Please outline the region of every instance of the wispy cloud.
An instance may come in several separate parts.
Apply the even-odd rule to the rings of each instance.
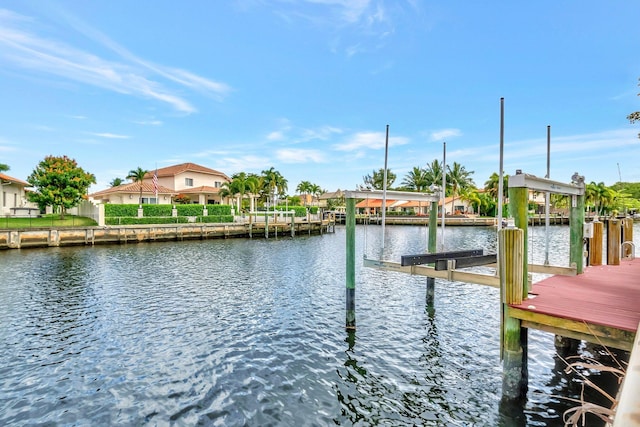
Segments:
[[[127,139],[131,138],[130,136],[110,133],[89,133],[92,135],[103,138],[112,139]]]
[[[443,129],[431,132],[428,138],[432,141],[442,141],[444,140],[462,136],[462,132],[458,129],[450,128],[446,128],[448,129]]]
[[[361,132],[355,134],[348,138],[342,143],[333,145],[333,149],[340,151],[356,151],[368,149],[374,150],[383,149],[385,146],[385,134],[381,132]],[[389,146],[403,145],[409,142],[409,138],[396,136],[389,138]]]
[[[311,149],[281,149],[276,151],[276,155],[277,159],[284,163],[323,163],[325,159],[324,155],[319,150]]]
[[[144,120],[140,121],[134,121],[133,123],[146,126],[160,126],[164,123],[162,121],[158,120],[149,120],[145,121]]]
[[[197,111],[191,103],[168,87],[166,81],[221,99],[232,90],[228,85],[210,80],[185,70],[154,64],[136,56],[98,31],[69,16],[65,16],[72,27],[91,39],[114,52],[120,56],[112,60],[103,58],[75,47],[63,41],[56,40],[43,34],[43,28],[38,28],[30,18],[5,10],[0,10],[0,56],[7,65],[37,73],[51,75],[124,94],[140,96],[166,103],[181,112],[190,113]]]

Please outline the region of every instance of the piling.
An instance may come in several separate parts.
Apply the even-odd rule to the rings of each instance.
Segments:
[[[622,230],[621,237],[621,257],[625,258],[634,257],[633,234],[633,218],[626,217],[622,220],[622,224],[621,226]]]
[[[525,280],[526,260],[524,256],[526,239],[524,230],[519,228],[507,228],[499,231],[499,263],[500,272],[502,321],[501,330],[503,373],[502,390],[503,400],[510,401],[526,399],[528,377],[527,360],[527,329],[521,326],[521,320],[508,316],[508,304],[520,304],[527,294],[527,286]],[[524,219],[526,224],[526,215]]]
[[[584,232],[584,195],[571,195],[570,221],[570,264],[575,264],[577,274],[583,274],[584,260],[583,240]]]
[[[346,330],[353,330],[356,328],[355,307],[355,228],[355,198],[347,198],[346,201]]]
[[[620,265],[620,253],[621,233],[620,220],[614,218],[610,218],[607,222],[607,265]]]
[[[428,231],[428,253],[434,253],[437,251],[437,220],[438,202],[431,202],[430,207]],[[426,298],[427,311],[431,313],[435,312],[435,278],[431,277],[427,277]]]
[[[524,254],[528,253],[528,188],[524,187],[509,187],[508,191],[509,199],[509,210],[510,214],[514,219],[514,223],[515,227],[523,231],[523,248]],[[523,275],[522,275],[524,294],[525,298],[529,290],[528,285],[528,268],[525,257],[523,261]]]
[[[589,264],[592,266],[602,265],[603,232],[603,223],[596,219],[592,223],[593,236],[590,240],[589,247]]]

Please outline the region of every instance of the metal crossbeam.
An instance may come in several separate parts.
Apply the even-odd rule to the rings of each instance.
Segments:
[[[576,184],[568,184],[543,178],[535,177],[537,176],[521,173],[517,173],[517,174],[509,176],[508,181],[509,188],[527,188],[536,191],[567,195],[584,195],[585,189],[584,181]]]
[[[440,199],[440,193],[425,193],[402,191],[394,191],[390,190],[386,192],[386,198],[389,200],[423,201],[428,202],[438,202]],[[371,199],[382,199],[384,192],[381,190],[359,190],[355,191],[345,191],[344,194],[345,198],[364,199],[370,198]]]
[[[435,264],[435,270],[437,271],[448,270],[449,261],[455,261],[455,265],[454,268],[463,268],[467,267],[480,266],[489,264],[493,264],[497,262],[497,254],[491,254],[487,255],[470,256],[462,257],[458,257],[446,259],[438,259]]]
[[[443,260],[455,258],[476,256],[483,255],[483,249],[477,249],[475,250],[452,251],[436,253],[412,255],[405,255],[401,256],[401,266],[419,265],[424,264],[434,263],[439,260]]]

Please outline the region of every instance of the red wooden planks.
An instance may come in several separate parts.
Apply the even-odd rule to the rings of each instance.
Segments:
[[[542,313],[557,317],[582,321],[635,332],[640,321],[640,259],[629,260],[624,258],[617,267],[607,265],[587,267],[584,274],[574,276],[553,276],[534,284],[531,292],[537,296],[524,300],[521,304],[512,306],[529,311]]]

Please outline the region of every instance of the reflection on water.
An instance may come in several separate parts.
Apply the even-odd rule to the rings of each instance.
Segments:
[[[425,309],[426,278],[362,268],[361,257],[379,252],[379,226],[357,228],[357,332],[345,332],[345,231],[341,227],[332,235],[261,240],[222,240],[8,251],[0,255],[0,425],[60,424],[65,425],[248,425],[425,425],[448,426],[489,425],[562,425],[561,413],[571,405],[558,396],[578,397],[581,382],[565,373],[554,352],[553,335],[530,331],[528,402],[519,408],[500,405],[501,369],[499,358],[499,297],[497,289],[467,284],[436,281],[435,313]],[[424,227],[388,226],[384,258],[399,260],[400,255],[423,252],[427,244]],[[447,231],[447,250],[484,247],[488,253],[495,249],[495,234],[491,228],[449,227]],[[552,264],[568,263],[568,227],[553,228]],[[530,235],[530,243],[540,238],[536,227]],[[530,255],[535,260],[545,255],[543,249]],[[600,351],[584,345],[582,353]],[[587,372],[592,380],[605,376]]]

